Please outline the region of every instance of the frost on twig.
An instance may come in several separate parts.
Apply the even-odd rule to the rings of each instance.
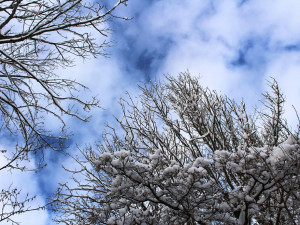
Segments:
[[[68,224],[246,224],[299,224],[300,206],[299,195],[300,186],[299,172],[300,166],[299,131],[291,132],[283,118],[283,97],[276,83],[270,85],[273,94],[265,94],[265,109],[255,114],[249,114],[244,103],[238,104],[225,96],[219,95],[214,91],[201,87],[198,80],[185,73],[176,78],[168,77],[166,84],[152,84],[141,87],[142,92],[137,105],[130,96],[128,101],[122,100],[123,118],[118,120],[124,136],[114,128],[104,134],[103,139],[96,147],[83,150],[84,161],[77,160],[82,169],[79,173],[84,176],[85,180],[76,180],[76,171],[72,172],[76,185],[64,184],[57,194],[55,209],[57,214],[56,221]]]

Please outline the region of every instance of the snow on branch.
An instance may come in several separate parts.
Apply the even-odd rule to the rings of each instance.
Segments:
[[[119,121],[124,137],[113,128],[103,136],[103,140],[94,148],[88,148],[82,152],[86,160],[77,162],[83,167],[80,174],[84,174],[85,181],[80,181],[74,186],[65,184],[57,194],[55,209],[57,214],[56,221],[68,224],[234,224],[299,224],[300,206],[300,180],[299,174],[300,164],[299,131],[293,132],[287,129],[283,116],[283,97],[276,83],[270,86],[273,94],[265,94],[265,106],[269,111],[264,110],[256,115],[249,114],[246,110],[245,103],[238,104],[225,96],[219,95],[214,91],[201,87],[198,80],[183,72],[178,78],[167,77],[167,83],[145,85],[139,98],[141,104],[137,105],[132,101],[121,101],[123,112],[123,119]],[[73,179],[77,179],[75,170]],[[127,138],[129,133],[132,138]]]

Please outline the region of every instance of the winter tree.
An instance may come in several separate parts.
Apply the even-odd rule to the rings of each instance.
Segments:
[[[65,224],[268,224],[300,224],[300,182],[299,171],[300,165],[299,130],[292,132],[283,116],[284,111],[283,104],[285,100],[275,80],[269,83],[270,93],[264,93],[263,110],[249,113],[244,102],[238,103],[223,95],[200,86],[198,79],[191,77],[187,72],[176,78],[166,77],[166,83],[141,86],[142,94],[136,99],[129,97],[120,101],[124,116],[118,120],[119,128],[109,126],[100,143],[95,147],[90,147],[82,151],[85,159],[75,158],[81,168],[73,172],[73,183],[62,184],[55,199],[56,221]],[[77,180],[77,175],[85,177]]]
[[[60,141],[66,138],[64,115],[72,116],[84,121],[88,120],[81,108],[87,111],[92,107],[98,107],[98,100],[92,97],[88,102],[79,96],[76,91],[87,88],[74,80],[64,78],[60,69],[74,65],[75,59],[101,56],[105,56],[105,47],[109,46],[109,42],[105,41],[108,34],[107,21],[118,17],[113,12],[121,5],[126,5],[127,0],[118,0],[113,7],[108,8],[99,1],[83,0],[1,0],[0,4],[0,111],[1,122],[0,131],[3,139],[7,135],[14,135],[16,142],[16,149],[1,149],[0,155],[1,159],[0,170],[15,169],[26,170],[28,164],[20,162],[29,160],[32,153],[41,152],[45,147],[60,150]],[[0,221],[8,220],[14,214],[34,209],[24,207],[30,198],[21,201],[17,198],[19,191],[14,188],[0,191],[0,203],[2,211],[0,211]],[[50,117],[57,123],[61,123],[62,131],[50,132],[42,122],[45,116]]]

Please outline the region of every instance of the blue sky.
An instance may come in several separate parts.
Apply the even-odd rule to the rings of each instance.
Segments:
[[[286,115],[291,125],[295,126],[297,121],[292,105],[300,112],[300,13],[300,5],[298,1],[288,0],[246,0],[242,1],[234,0],[215,1],[203,0],[130,0],[127,7],[120,8],[116,14],[134,18],[129,21],[114,21],[108,24],[112,30],[110,37],[114,42],[113,47],[106,50],[110,53],[110,58],[91,59],[84,62],[78,60],[76,66],[59,72],[65,76],[75,78],[80,82],[91,88],[90,92],[82,93],[86,97],[97,94],[101,101],[101,105],[105,110],[93,110],[91,123],[84,123],[70,118],[66,119],[69,127],[74,133],[70,142],[70,152],[75,155],[77,151],[76,144],[82,147],[97,140],[104,130],[104,124],[113,122],[113,115],[119,116],[118,99],[128,91],[134,96],[138,93],[137,85],[141,81],[157,80],[162,79],[164,74],[176,76],[181,72],[189,70],[192,75],[200,76],[202,84],[238,100],[244,98],[249,107],[257,105],[262,93],[267,90],[266,80],[272,77],[276,78],[287,99],[286,106]],[[58,182],[66,182],[68,178],[61,168],[61,163],[68,167],[74,166],[74,162],[66,157],[49,151],[46,156],[49,165],[42,173],[17,173],[0,175],[8,180],[12,179],[14,184],[22,186],[24,192],[37,193],[36,204],[43,203],[44,199],[55,190]],[[48,225],[50,216],[47,211],[24,214],[18,217],[27,225]],[[49,122],[49,128],[55,129],[55,125]],[[115,1],[105,1],[109,4]]]

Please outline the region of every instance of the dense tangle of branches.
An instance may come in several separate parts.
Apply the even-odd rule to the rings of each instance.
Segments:
[[[108,8],[99,1],[73,0],[0,0],[0,116],[1,120],[0,129],[1,138],[5,138],[5,134],[15,137],[16,142],[15,149],[1,149],[0,157],[4,158],[0,166],[0,170],[13,169],[29,170],[25,162],[21,166],[20,162],[30,159],[31,153],[41,152],[46,148],[51,148],[55,150],[61,150],[60,143],[66,139],[64,116],[69,115],[84,121],[88,119],[82,108],[87,112],[92,107],[99,107],[97,99],[92,97],[89,101],[79,96],[78,91],[87,88],[74,80],[64,78],[61,68],[73,66],[76,59],[80,58],[85,59],[89,57],[106,56],[105,49],[110,44],[106,40],[109,31],[107,21],[117,18],[113,11],[121,5],[126,5],[127,0],[118,0],[113,7]],[[0,192],[0,200],[5,206],[10,205],[11,211],[0,212],[0,222],[5,219],[9,220],[13,214],[25,212],[24,207],[18,207],[18,201],[14,191],[9,197],[6,189]],[[55,123],[61,123],[61,131],[50,131],[44,123],[45,116]],[[11,203],[6,203],[9,198]],[[28,202],[27,198],[24,203]]]
[[[238,104],[227,97],[202,87],[197,79],[191,77],[187,72],[177,78],[167,77],[165,84],[152,84],[141,88],[142,94],[135,100],[129,96],[127,100],[120,100],[124,115],[119,121],[119,128],[108,126],[108,131],[104,134],[103,139],[95,148],[92,147],[82,150],[85,160],[75,159],[82,168],[72,172],[74,182],[63,184],[55,199],[57,216],[56,220],[65,224],[245,224],[299,224],[300,206],[300,177],[299,173],[300,165],[299,130],[292,133],[283,117],[283,107],[284,99],[276,81],[270,82],[271,93],[264,93],[264,110],[252,113],[248,112],[244,102]],[[76,179],[78,174],[82,179]]]

